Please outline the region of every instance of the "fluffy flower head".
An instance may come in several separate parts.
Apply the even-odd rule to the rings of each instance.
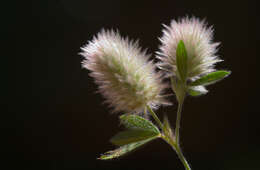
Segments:
[[[214,71],[214,66],[216,63],[221,61],[216,55],[218,43],[212,43],[213,35],[213,31],[212,27],[208,27],[204,20],[202,21],[194,17],[190,18],[186,17],[181,19],[177,21],[173,20],[169,26],[164,25],[163,35],[160,39],[161,43],[160,50],[157,54],[158,54],[157,59],[158,57],[161,61],[157,66],[162,69],[167,71],[167,76],[178,76],[177,71],[178,72],[176,64],[176,51],[178,43],[182,40],[184,43],[186,48],[188,60],[187,61],[187,79],[195,79],[202,75],[206,74],[210,72]]]
[[[141,50],[136,41],[129,41],[128,38],[122,38],[118,32],[102,30],[96,37],[85,46],[82,49],[81,55],[85,57],[82,63],[83,67],[91,71],[90,75],[94,78],[99,87],[99,91],[105,98],[107,103],[114,108],[114,111],[134,112],[139,113],[148,105],[154,107],[165,103],[165,102],[161,94],[165,86],[161,81],[161,75],[155,71],[155,67],[151,61],[148,61],[149,57],[146,52]]]

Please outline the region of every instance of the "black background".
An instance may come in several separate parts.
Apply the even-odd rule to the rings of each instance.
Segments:
[[[123,128],[119,126],[118,115],[112,115],[106,105],[102,105],[103,99],[100,94],[96,94],[97,87],[88,75],[88,71],[81,68],[82,57],[78,55],[80,48],[102,28],[118,28],[123,36],[127,35],[131,38],[140,40],[140,44],[152,54],[158,49],[159,41],[157,37],[161,36],[162,23],[169,24],[171,20],[188,15],[206,19],[210,25],[214,25],[215,31],[215,41],[222,42],[218,53],[224,62],[218,64],[217,68],[231,70],[233,75],[221,82],[209,87],[210,93],[198,98],[187,98],[184,108],[181,132],[181,139],[184,153],[194,170],[253,170],[260,169],[259,133],[256,131],[259,126],[259,116],[257,92],[259,74],[257,65],[256,42],[258,21],[256,15],[256,1],[189,1],[183,0],[151,1],[123,1],[55,0],[49,1],[33,1],[28,4],[9,4],[8,8],[2,5],[3,19],[6,23],[3,36],[7,53],[3,59],[7,59],[10,64],[2,66],[7,70],[6,80],[8,91],[4,90],[2,106],[4,111],[1,115],[8,115],[8,118],[3,117],[1,125],[4,132],[2,150],[4,157],[2,166],[7,165],[6,169],[46,169],[50,170],[63,169],[102,169],[106,170],[133,169],[139,170],[144,169],[184,169],[176,155],[167,144],[159,139],[150,143],[136,152],[117,160],[109,161],[101,161],[96,159],[102,153],[115,148],[109,142],[109,138]],[[157,112],[160,117],[166,112],[174,126],[177,106],[173,96],[174,106],[161,108]]]

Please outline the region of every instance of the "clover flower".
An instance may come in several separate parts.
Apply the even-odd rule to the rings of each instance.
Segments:
[[[162,82],[161,74],[156,72],[153,62],[148,60],[150,56],[146,54],[146,51],[142,51],[137,41],[131,41],[127,38],[122,38],[118,32],[103,30],[95,36],[92,41],[88,42],[82,49],[81,55],[85,58],[82,63],[82,67],[91,71],[90,75],[94,78],[98,86],[99,91],[104,97],[109,105],[114,108],[114,113],[119,111],[141,113],[146,106],[154,107],[167,103],[161,94],[166,86]]]
[[[160,39],[161,42],[160,51],[156,53],[158,54],[157,58],[162,61],[156,65],[161,69],[167,71],[166,76],[178,76],[178,70],[176,64],[176,51],[178,43],[182,40],[185,45],[187,53],[187,79],[193,80],[199,78],[199,76],[204,75],[211,72],[215,70],[214,66],[216,63],[221,61],[216,54],[219,43],[212,42],[213,36],[213,31],[212,26],[208,27],[204,20],[200,20],[194,17],[190,18],[186,17],[177,21],[173,20],[169,26],[164,25],[163,35]]]
[[[127,38],[121,37],[118,31],[107,31],[103,30],[98,34],[82,48],[81,55],[85,58],[82,62],[82,67],[88,69],[98,86],[98,90],[104,97],[106,102],[113,108],[114,112],[122,111],[128,113],[138,113],[134,114],[121,115],[119,118],[121,123],[126,129],[120,132],[110,139],[110,142],[119,148],[102,154],[98,159],[105,160],[114,159],[125,155],[153,140],[160,138],[167,142],[175,151],[186,170],[191,170],[190,166],[183,154],[180,145],[180,127],[183,104],[187,94],[191,96],[196,96],[205,95],[208,91],[205,87],[213,84],[229,76],[231,72],[226,70],[215,70],[214,65],[221,61],[216,55],[218,43],[212,43],[213,31],[212,27],[208,27],[204,20],[202,21],[196,18],[190,18],[186,17],[177,21],[173,20],[170,26],[166,26],[160,39],[162,44],[159,51],[157,57],[161,61],[156,65],[166,73],[164,77],[170,77],[172,90],[176,97],[178,104],[175,127],[173,127],[165,114],[163,123],[154,111],[154,109],[163,104],[170,104],[164,99],[163,90],[167,87],[162,81],[162,73],[156,72],[156,68],[146,51],[141,50],[137,41],[132,41]],[[156,124],[150,121],[147,112],[152,117]],[[136,115],[143,112],[145,115]]]

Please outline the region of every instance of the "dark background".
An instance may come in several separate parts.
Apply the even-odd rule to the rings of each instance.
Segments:
[[[257,30],[256,1],[189,1],[181,0],[155,1],[151,0],[147,1],[135,0],[125,1],[55,0],[48,1],[34,1],[28,4],[9,4],[10,9],[2,5],[3,21],[7,22],[3,32],[7,53],[3,59],[7,59],[9,64],[3,67],[8,71],[6,89],[3,93],[4,100],[2,104],[3,114],[9,118],[3,118],[1,124],[4,144],[1,146],[4,157],[2,166],[8,165],[5,169],[31,169],[40,170],[77,169],[124,170],[162,169],[183,170],[182,165],[175,154],[167,144],[159,139],[150,143],[134,153],[117,160],[107,161],[101,161],[96,159],[102,153],[115,148],[108,140],[123,127],[119,126],[118,115],[111,115],[106,105],[102,105],[103,99],[100,94],[96,94],[97,87],[88,75],[88,71],[81,68],[82,57],[78,55],[80,48],[102,28],[118,28],[122,35],[136,39],[140,39],[140,44],[152,54],[158,49],[159,41],[157,37],[161,36],[162,23],[169,24],[171,20],[188,15],[206,19],[210,25],[214,25],[215,31],[215,41],[220,41],[221,45],[218,53],[224,62],[218,64],[216,68],[232,70],[232,75],[228,78],[221,82],[209,87],[210,93],[205,96],[197,98],[187,98],[184,108],[181,132],[181,139],[184,153],[194,170],[253,170],[260,169],[259,129],[259,116],[257,92],[259,73],[257,69],[256,43]],[[167,113],[174,126],[177,106],[172,96],[175,105],[171,107],[160,108],[157,112],[161,118],[163,113]]]

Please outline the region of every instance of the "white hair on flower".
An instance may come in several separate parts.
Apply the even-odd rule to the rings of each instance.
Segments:
[[[85,58],[82,63],[83,68],[85,68],[91,71],[90,75],[94,78],[99,87],[99,91],[105,98],[107,103],[112,107],[113,107],[115,112],[119,111],[140,113],[148,105],[154,108],[162,104],[167,104],[167,102],[163,99],[162,92],[165,88],[165,84],[162,83],[161,74],[156,72],[153,62],[148,60],[150,56],[146,54],[146,51],[142,51],[137,41],[131,41],[127,38],[122,38],[118,32],[119,31],[107,31],[103,30],[95,36],[92,41],[89,41],[82,49],[81,55]]]
[[[162,44],[159,48],[161,50],[157,54],[157,58],[162,61],[157,64],[160,69],[168,71],[167,72],[166,76],[176,76],[177,71],[176,60],[176,51],[178,43],[179,43],[181,39],[184,43],[187,51],[188,60],[187,67],[187,78],[195,79],[202,75],[206,74],[215,70],[214,67],[216,63],[221,61],[216,54],[219,43],[212,43],[213,35],[213,30],[212,26],[208,27],[205,20],[200,20],[194,17],[190,18],[186,17],[178,20],[179,21],[172,20],[170,26],[164,25],[165,29],[163,30],[163,34],[161,38],[159,38]]]

